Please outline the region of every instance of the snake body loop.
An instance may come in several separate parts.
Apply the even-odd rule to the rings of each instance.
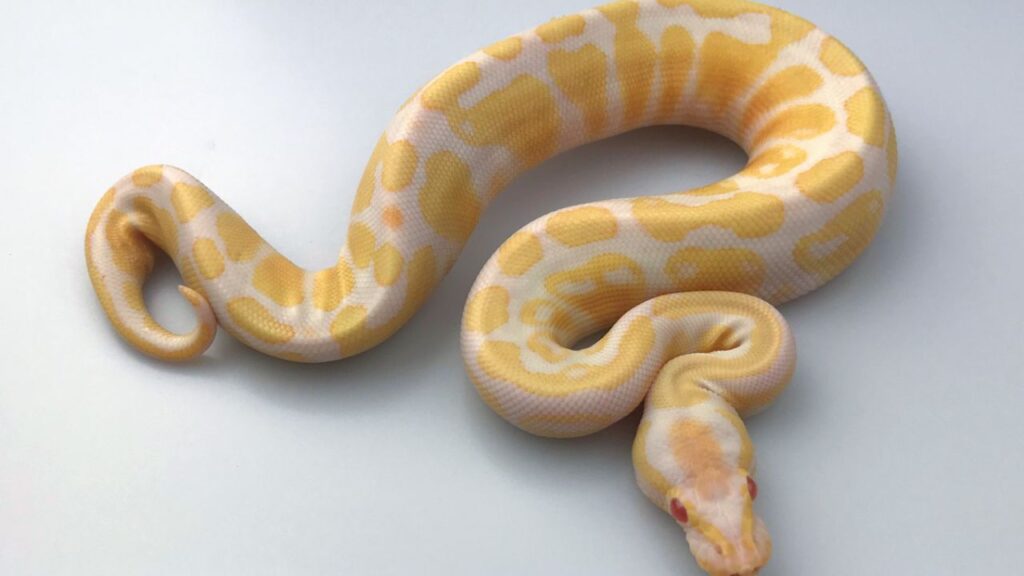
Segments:
[[[186,360],[204,352],[219,325],[253,348],[289,361],[324,362],[357,354],[387,339],[413,315],[457,258],[486,206],[516,175],[567,149],[643,126],[680,123],[710,129],[739,143],[751,158],[740,173],[699,189],[574,206],[539,218],[510,237],[486,264],[470,293],[463,321],[462,344],[466,369],[486,403],[515,426],[546,436],[579,436],[607,427],[647,400],[633,457],[644,494],[682,525],[698,562],[711,574],[753,574],[768,560],[771,540],[754,512],[753,451],[740,418],[768,405],[785,386],[793,370],[794,348],[784,321],[772,307],[816,288],[841,272],[866,248],[879,226],[894,184],[897,162],[894,129],[877,86],[860,61],[838,41],[793,14],[741,0],[627,0],[557,19],[486,47],[444,71],[405,103],[377,143],[357,190],[347,240],[334,267],[305,271],[272,248],[244,220],[195,178],[172,166],[146,166],[118,181],[100,201],[89,222],[85,243],[89,274],[106,314],[123,337],[146,354],[167,360]],[[183,294],[197,311],[197,329],[185,335],[171,333],[152,320],[140,293],[157,249],[167,252],[184,277]],[[581,351],[572,348],[583,336],[611,327],[602,339]]]

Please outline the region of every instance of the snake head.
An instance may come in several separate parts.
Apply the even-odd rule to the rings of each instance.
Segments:
[[[690,548],[699,565],[712,576],[754,576],[767,563],[771,554],[771,541],[764,523],[753,511],[753,502],[757,495],[757,485],[745,470],[709,469],[670,490],[665,503],[665,508],[685,531]]]

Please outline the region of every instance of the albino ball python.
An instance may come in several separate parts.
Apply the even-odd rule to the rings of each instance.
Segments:
[[[876,84],[849,49],[811,24],[780,10],[740,0],[622,1],[557,19],[484,48],[446,70],[405,103],[380,139],[358,186],[347,242],[334,266],[316,271],[302,270],[266,243],[242,218],[196,179],[173,166],[145,166],[115,184],[100,201],[89,221],[85,244],[89,273],[103,307],[120,334],[141,351],[164,360],[188,360],[205,351],[219,324],[248,345],[272,356],[302,362],[329,361],[357,354],[386,340],[414,314],[457,258],[486,204],[518,174],[567,149],[643,126],[678,123],[706,128],[740,143],[751,159],[743,171],[714,185],[655,197],[626,198],[567,208],[539,218],[509,238],[485,266],[471,291],[463,321],[462,346],[467,371],[486,403],[512,424],[539,435],[566,437],[593,433],[625,417],[647,398],[632,457],[642,491],[682,526],[698,563],[713,575],[754,574],[767,561],[772,547],[763,523],[752,511],[754,452],[740,417],[761,410],[781,392],[795,368],[794,343],[784,321],[772,306],[817,288],[848,266],[870,244],[893,187],[897,161],[893,126]],[[152,320],[141,295],[157,247],[170,255],[186,281],[180,290],[196,310],[199,326],[188,334],[171,333]],[[605,337],[585,349],[572,348],[583,337],[611,326]]]

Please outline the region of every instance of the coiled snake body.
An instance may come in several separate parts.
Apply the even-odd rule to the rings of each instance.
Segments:
[[[510,237],[487,263],[471,291],[464,315],[461,346],[468,372],[486,403],[512,424],[544,436],[581,436],[613,424],[647,400],[633,454],[639,484],[649,498],[682,525],[699,564],[711,574],[754,574],[767,560],[772,546],[762,521],[752,512],[754,452],[740,417],[760,410],[778,395],[794,370],[794,345],[785,323],[772,306],[817,288],[849,265],[867,246],[878,227],[896,175],[894,130],[877,86],[857,58],[839,42],[793,14],[740,0],[623,1],[555,20],[491,45],[444,71],[403,105],[375,148],[358,188],[347,240],[334,267],[305,271],[277,252],[220,199],[193,177],[171,166],[145,166],[115,184],[98,204],[88,224],[86,252],[90,276],[105,311],[121,335],[146,354],[167,360],[186,360],[204,352],[219,324],[252,348],[290,361],[323,362],[357,354],[385,340],[409,319],[452,265],[487,203],[519,173],[564,150],[642,126],[679,123],[707,128],[740,143],[751,159],[742,172],[710,186],[656,197],[627,198],[567,208],[537,219]],[[180,289],[196,310],[199,326],[189,334],[172,334],[154,321],[144,306],[141,289],[157,247],[171,256],[188,286]],[[611,326],[603,338],[583,350],[572,348],[581,338]]]

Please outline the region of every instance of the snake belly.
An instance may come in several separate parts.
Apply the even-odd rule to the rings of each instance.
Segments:
[[[770,555],[770,539],[753,511],[753,452],[741,419],[771,403],[791,377],[795,357],[791,335],[773,305],[816,289],[850,265],[870,242],[880,224],[896,177],[897,151],[893,126],[875,81],[843,44],[806,21],[780,10],[741,0],[645,0],[617,2],[554,20],[500,41],[460,61],[426,84],[403,105],[377,143],[357,189],[346,241],[334,266],[306,271],[278,252],[207,187],[178,167],[144,166],[120,180],[103,196],[88,223],[85,245],[89,275],[105,312],[121,336],[142,352],[167,361],[187,360],[203,353],[220,325],[253,349],[294,362],[325,362],[357,354],[386,340],[414,314],[456,260],[487,204],[520,173],[563,151],[636,128],[662,124],[697,125],[738,142],[751,159],[741,173],[697,189],[575,206],[543,216],[512,235],[487,262],[468,296],[462,331],[464,365],[485,402],[506,420],[534,434],[563,437],[589,434],[616,422],[647,400],[633,457],[642,491],[682,525],[699,564],[712,574],[754,574]],[[186,335],[167,331],[150,316],[141,293],[157,249],[169,254],[184,279],[181,291],[197,311],[197,327]],[[608,332],[592,346],[576,349],[576,342],[603,329]]]

